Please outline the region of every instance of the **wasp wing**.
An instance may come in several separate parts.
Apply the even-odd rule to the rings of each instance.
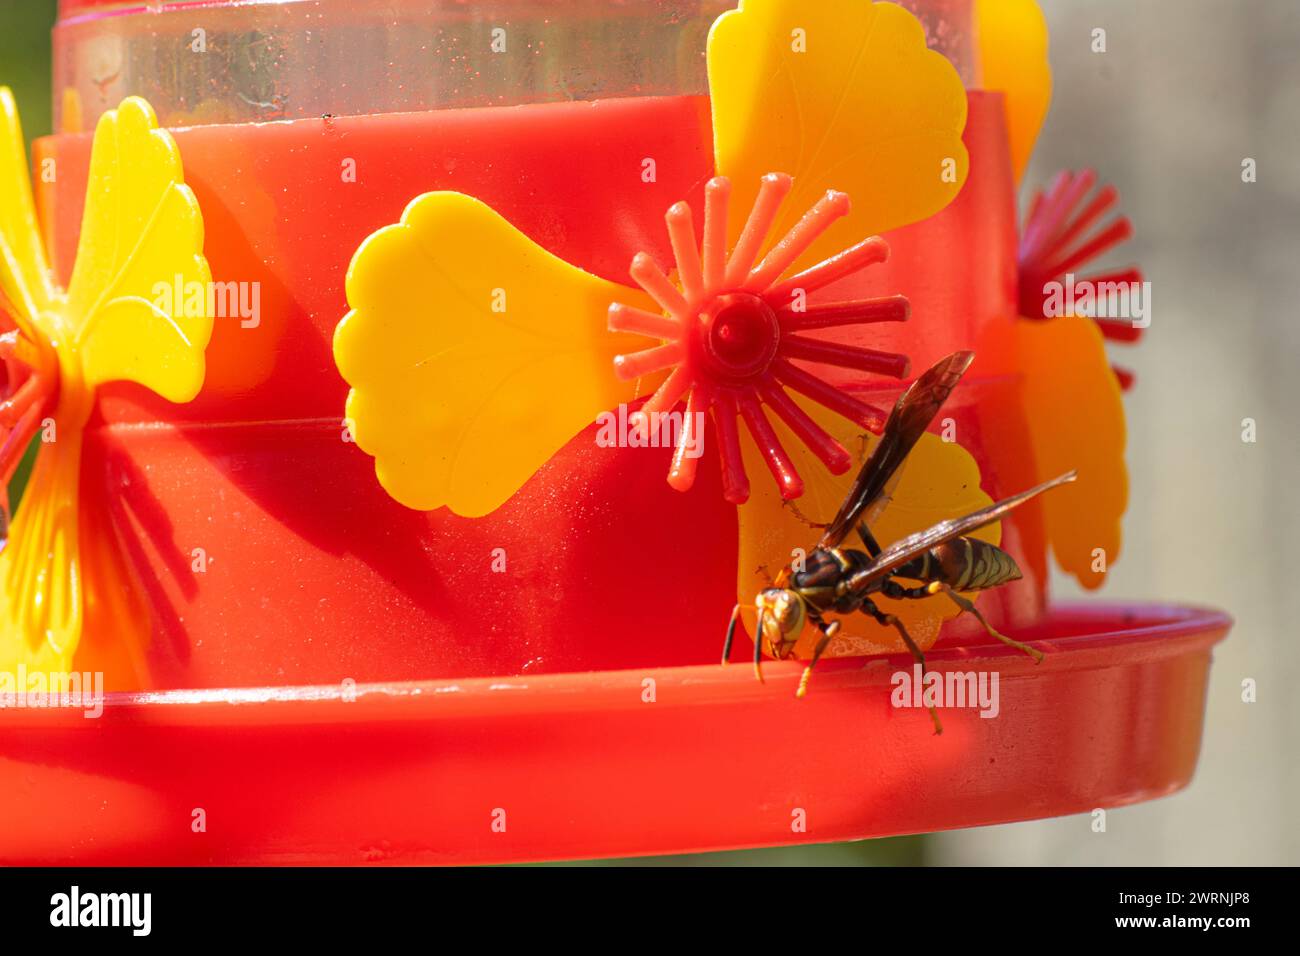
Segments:
[[[828,549],[838,547],[866,512],[891,489],[907,456],[930,424],[974,358],[974,352],[959,351],[941,360],[919,377],[902,395],[891,412],[878,442],[864,463],[837,514],[824,533],[818,547]]]
[[[1000,519],[1012,510],[1045,491],[1075,480],[1078,473],[1071,471],[1030,489],[962,517],[946,520],[898,541],[883,550],[873,561],[850,579],[850,589],[858,591],[886,578],[898,568],[932,548],[958,537],[972,533]]]

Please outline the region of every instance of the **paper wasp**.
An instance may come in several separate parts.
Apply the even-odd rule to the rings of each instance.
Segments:
[[[764,648],[777,660],[790,657],[806,623],[811,622],[823,634],[802,676],[797,693],[803,697],[813,668],[840,628],[840,621],[825,621],[826,613],[845,615],[859,611],[896,630],[915,659],[924,667],[925,656],[897,616],[882,611],[873,600],[874,594],[896,599],[919,599],[943,592],[964,612],[971,612],[991,636],[1041,661],[1042,653],[995,630],[971,601],[958,592],[989,589],[1022,577],[1015,560],[1005,550],[967,535],[995,521],[1042,492],[1075,479],[1073,471],[960,518],[947,520],[881,548],[868,527],[887,500],[905,461],[973,360],[973,352],[961,351],[944,358],[916,380],[900,397],[838,512],[797,572],[788,564],[773,583],[756,597],[757,620],[754,657],[755,674],[762,680],[761,659]],[[742,605],[735,606],[723,649],[723,664],[728,660]],[[843,548],[842,543],[855,530],[866,551]],[[898,578],[919,583],[906,587]]]

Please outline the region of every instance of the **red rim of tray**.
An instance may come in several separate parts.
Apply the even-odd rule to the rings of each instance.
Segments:
[[[1056,606],[1037,630],[1020,633],[1048,653],[1042,666],[999,644],[937,648],[929,656],[933,671],[997,671],[1000,715],[984,720],[973,710],[943,710],[945,734],[933,736],[926,710],[893,708],[891,674],[912,668],[908,658],[832,660],[819,667],[807,699],[793,699],[799,664],[768,662],[761,686],[747,665],[690,667],[457,681],[108,694],[98,720],[71,709],[0,708],[0,862],[10,864],[491,863],[657,854],[846,840],[1010,822],[1113,807],[1170,794],[1189,783],[1199,752],[1211,649],[1232,624],[1222,611],[1155,605]]]

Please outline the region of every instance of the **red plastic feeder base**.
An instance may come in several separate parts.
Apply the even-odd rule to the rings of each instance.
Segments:
[[[670,853],[856,839],[1009,822],[1113,807],[1169,794],[1188,784],[1198,756],[1212,647],[1232,623],[1222,612],[1152,605],[1055,607],[1047,624],[1027,635],[1049,654],[1041,666],[999,644],[936,649],[929,657],[934,671],[997,671],[1000,714],[987,720],[971,709],[941,711],[946,732],[935,737],[926,710],[891,707],[892,673],[911,669],[910,659],[832,660],[819,667],[807,699],[794,699],[799,664],[767,663],[762,686],[745,665],[357,686],[300,687],[108,695],[101,718],[87,720],[79,710],[0,709],[0,861],[7,864],[488,863]]]

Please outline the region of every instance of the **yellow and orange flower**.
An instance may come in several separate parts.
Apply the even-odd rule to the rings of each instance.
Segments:
[[[1117,199],[1113,189],[1106,186],[1085,203],[1096,177],[1087,172],[1077,175],[1063,172],[1047,191],[1036,194],[1023,227],[1020,254],[1020,321],[1014,327],[1024,381],[1023,395],[1035,466],[1040,480],[1076,467],[1079,476],[1076,482],[1040,500],[1047,537],[1058,564],[1087,588],[1100,587],[1121,549],[1121,519],[1127,505],[1126,432],[1121,388],[1130,378],[1123,370],[1113,371],[1105,354],[1104,337],[1129,342],[1138,336],[1131,325],[1101,322],[1074,312],[1048,317],[1043,310],[1043,285],[1062,280],[1078,266],[1128,237],[1132,228],[1122,216],[1094,234],[1088,232]],[[1052,81],[1049,63],[1047,26],[1036,0],[977,0],[977,30],[985,87],[1003,92],[1016,180],[1022,177],[1050,103]],[[1138,282],[1142,276],[1133,269],[1089,278],[1093,282]]]
[[[779,568],[808,543],[808,528],[783,505],[800,494],[816,516],[831,516],[851,483],[851,449],[860,449],[864,425],[879,424],[880,412],[830,387],[789,360],[836,363],[897,376],[907,374],[905,357],[826,345],[798,334],[817,323],[906,317],[898,298],[816,305],[801,319],[785,307],[795,276],[807,292],[882,257],[883,243],[872,235],[933,215],[955,198],[966,178],[966,93],[952,64],[928,48],[920,22],[897,5],[859,0],[747,0],[713,25],[707,51],[717,177],[706,191],[702,249],[697,249],[689,208],[679,202],[665,216],[677,267],[673,278],[644,254],[630,268],[639,289],[600,279],[550,254],[477,199],[454,192],[428,193],[412,201],[399,222],[372,235],[356,252],[346,279],[350,311],[335,330],[334,359],[351,388],[346,413],[357,445],[375,458],[377,478],[395,499],[413,508],[480,517],[496,509],[565,444],[606,411],[648,395],[649,410],[667,411],[684,400],[691,411],[711,409],[729,499],[740,504],[740,600],[753,601],[758,565]],[[988,503],[973,459],[958,446],[927,435],[880,522],[884,541]],[[927,647],[955,606],[922,600],[897,611]],[[897,634],[863,618],[842,640],[897,650]],[[692,484],[691,460],[678,456],[668,480],[681,489]],[[778,479],[751,487],[746,476],[766,469]]]
[[[79,483],[83,431],[94,407],[96,388],[113,381],[133,381],[176,403],[191,400],[204,379],[204,349],[212,331],[211,317],[161,305],[154,286],[209,282],[201,216],[193,194],[184,183],[178,150],[145,101],[132,97],[99,119],[92,147],[86,203],[75,267],[66,290],[52,280],[33,204],[24,143],[12,95],[0,87],[0,306],[7,329],[0,342],[9,373],[10,395],[0,406],[0,426],[5,438],[0,464],[6,481],[29,439],[40,429],[42,438],[32,475],[0,560],[0,669],[66,671],[92,616],[109,622],[118,648],[137,661],[147,623],[133,608],[113,536],[100,514],[84,514]]]

